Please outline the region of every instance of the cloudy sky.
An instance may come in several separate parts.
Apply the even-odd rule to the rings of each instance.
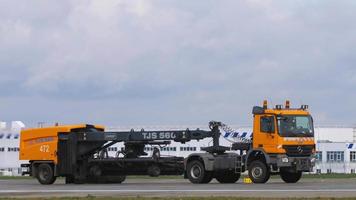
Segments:
[[[22,120],[30,126],[40,122],[76,123],[80,122],[110,125],[161,125],[204,124],[213,119],[236,125],[251,124],[251,108],[265,99],[274,104],[282,103],[290,98],[292,105],[308,104],[318,124],[356,124],[356,1],[270,0],[224,0],[220,1],[200,0],[188,1],[176,0],[91,0],[32,1],[0,0],[0,121]]]

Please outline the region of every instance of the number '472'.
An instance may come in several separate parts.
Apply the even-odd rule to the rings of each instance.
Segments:
[[[40,148],[40,152],[45,152],[45,153],[49,152],[49,145],[41,145]]]

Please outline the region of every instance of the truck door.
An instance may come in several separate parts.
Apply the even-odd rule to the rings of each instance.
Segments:
[[[255,116],[253,140],[253,147],[256,148],[260,148],[264,149],[264,151],[268,153],[272,153],[277,151],[277,146],[276,125],[275,127],[276,121],[275,116],[271,115],[258,115],[256,116]]]

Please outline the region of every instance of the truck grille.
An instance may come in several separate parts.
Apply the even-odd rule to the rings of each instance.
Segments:
[[[314,147],[313,145],[283,145],[283,147],[286,151],[287,156],[293,157],[302,156],[310,156]]]

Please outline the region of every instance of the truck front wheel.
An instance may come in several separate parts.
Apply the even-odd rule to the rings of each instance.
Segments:
[[[37,172],[37,179],[41,184],[46,185],[53,184],[55,182],[56,178],[54,175],[54,171],[51,165],[46,163],[43,163],[39,165],[36,170]]]
[[[248,168],[248,172],[249,176],[253,183],[265,183],[269,180],[270,176],[270,172],[267,166],[264,162],[257,160],[255,160],[250,164]]]
[[[302,172],[300,171],[296,172],[292,172],[288,170],[288,167],[287,169],[283,168],[281,168],[280,171],[280,176],[282,180],[286,183],[295,183],[299,181],[302,176]]]
[[[206,171],[204,166],[202,162],[198,160],[193,160],[187,164],[187,176],[191,183],[197,184],[208,183],[212,180],[213,176],[212,177],[212,172]]]

